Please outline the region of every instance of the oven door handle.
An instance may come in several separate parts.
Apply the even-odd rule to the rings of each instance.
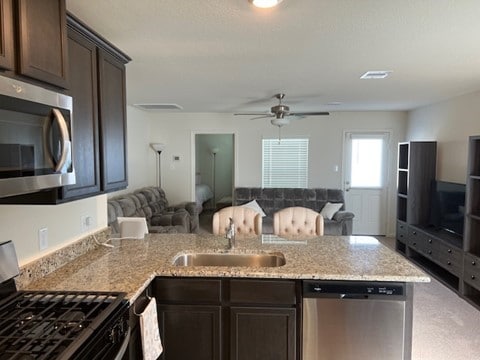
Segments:
[[[53,108],[51,113],[53,116],[53,121],[57,122],[60,133],[60,138],[61,154],[58,163],[55,163],[54,157],[48,140],[51,129],[52,116],[50,116],[46,119],[47,123],[44,129],[44,138],[45,150],[49,157],[49,161],[53,169],[57,172],[62,168],[67,160],[68,154],[71,150],[69,148],[70,139],[67,125],[66,121],[61,112],[57,109]]]
[[[129,327],[128,330],[121,346],[118,352],[115,356],[114,360],[121,360],[126,352],[130,341],[131,334],[131,330]]]

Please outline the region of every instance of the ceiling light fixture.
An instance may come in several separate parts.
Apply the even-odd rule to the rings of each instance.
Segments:
[[[270,8],[276,6],[284,0],[247,0],[255,6],[261,8]]]
[[[389,76],[389,74],[393,71],[389,70],[385,70],[387,71],[380,70],[382,71],[368,71],[361,76],[360,78],[363,79],[383,79]]]

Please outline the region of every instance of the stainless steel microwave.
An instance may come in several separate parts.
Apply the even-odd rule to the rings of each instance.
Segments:
[[[45,189],[75,184],[75,173],[72,158],[73,147],[72,140],[72,97],[26,83],[0,76],[0,197],[4,197],[34,192]]]

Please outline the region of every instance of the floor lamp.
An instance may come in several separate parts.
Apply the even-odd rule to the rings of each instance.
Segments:
[[[161,143],[151,143],[150,145],[153,150],[158,154],[158,159],[157,166],[156,170],[157,170],[157,185],[160,189],[161,187],[161,153],[164,149],[165,148],[165,144]]]
[[[213,194],[213,205],[214,211],[216,208],[216,179],[215,181],[216,173],[215,169],[216,163],[216,155],[219,151],[219,149],[217,148],[212,148],[211,151],[211,153],[213,157],[212,176],[213,182],[212,180]]]

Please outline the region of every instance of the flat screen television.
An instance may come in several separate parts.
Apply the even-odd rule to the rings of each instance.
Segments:
[[[439,230],[444,230],[448,232],[459,236],[463,236],[464,228],[465,204],[465,197],[466,185],[457,183],[448,182],[433,180],[431,188],[430,219],[429,218],[430,225]]]

